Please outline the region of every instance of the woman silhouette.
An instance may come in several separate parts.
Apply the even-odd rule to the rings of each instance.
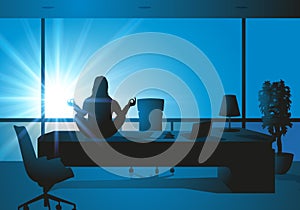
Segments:
[[[99,76],[95,78],[91,96],[85,99],[82,110],[74,101],[73,105],[76,112],[75,116],[75,120],[81,132],[82,132],[87,136],[93,138],[106,138],[110,137],[115,134],[125,121],[126,115],[130,107],[136,105],[136,98],[130,99],[122,110],[118,102],[110,97],[108,93],[108,83],[107,79],[103,76]],[[113,121],[112,117],[113,112],[117,115]]]

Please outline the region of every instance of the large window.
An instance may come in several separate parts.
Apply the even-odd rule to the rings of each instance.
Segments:
[[[93,54],[112,41],[128,35],[143,32],[160,32],[177,36],[190,42],[201,50],[213,64],[221,79],[226,93],[236,94],[241,106],[241,19],[236,19],[46,19],[46,88],[46,117],[56,117],[60,118],[73,117],[72,109],[67,106],[66,100],[74,96],[74,90],[78,77]],[[40,34],[40,19],[1,19],[0,38],[0,78],[1,84],[0,89],[1,107],[0,118],[40,118],[41,109],[40,104],[41,87],[40,68],[41,43]],[[292,117],[300,117],[300,111],[296,108],[300,104],[300,100],[297,96],[300,91],[297,84],[300,42],[300,19],[247,19],[246,53],[247,107],[247,117],[260,117],[257,96],[258,91],[265,80],[273,81],[283,79],[291,87],[292,95]],[[194,82],[189,67],[175,59],[165,56],[150,54],[143,54],[124,59],[114,66],[107,76],[110,81],[112,95],[124,75],[132,74],[142,69],[153,68],[161,68],[171,71],[186,81],[190,79],[190,86],[202,107],[203,116],[209,116],[211,111],[207,102],[208,95],[204,85],[199,81]],[[177,117],[175,104],[172,109],[166,111],[166,117]],[[140,96],[154,95],[153,90],[148,90]],[[157,94],[168,98],[167,94],[162,92]],[[119,72],[120,76],[115,78],[114,72]],[[135,117],[135,113],[131,113],[130,117]]]

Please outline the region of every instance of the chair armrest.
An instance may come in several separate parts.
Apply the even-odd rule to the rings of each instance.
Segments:
[[[45,156],[43,156],[37,159],[37,161],[38,165],[42,166],[39,168],[50,168],[51,170],[55,168],[55,170],[65,170],[67,167],[62,163],[61,158],[46,159],[48,158]]]
[[[62,162],[60,158],[47,159],[47,158],[48,157],[44,156],[39,158],[36,161],[36,165],[34,168],[34,175],[35,173],[37,177],[42,177],[39,179],[51,180],[56,179],[54,180],[60,181],[64,180],[67,178],[75,177],[71,168],[65,166]]]
[[[66,167],[61,160],[61,158],[52,158],[54,159],[49,159],[47,160],[47,164],[52,165],[49,167],[53,166],[59,168],[66,168]]]
[[[37,158],[36,162],[38,165],[42,164],[46,164],[48,160],[46,156],[42,156],[42,157]]]
[[[74,175],[72,169],[70,167],[66,167],[61,160],[61,158],[52,158],[54,159],[49,159],[47,164],[51,165],[49,166],[55,168],[56,173],[57,172],[62,172],[60,173],[65,174],[65,176],[70,178],[75,176]]]

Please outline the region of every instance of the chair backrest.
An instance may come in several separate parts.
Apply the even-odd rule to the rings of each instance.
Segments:
[[[23,126],[14,126],[15,131],[17,135],[18,140],[24,165],[27,173],[30,178],[34,180],[35,180],[34,176],[33,175],[33,168],[36,162],[37,158],[29,135],[26,128]]]

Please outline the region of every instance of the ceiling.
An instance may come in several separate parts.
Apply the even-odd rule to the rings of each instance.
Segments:
[[[123,18],[127,17],[132,18],[138,17],[151,18],[171,18],[178,17],[193,18],[197,17],[204,18],[218,18],[222,17],[229,18],[257,18],[264,17],[268,18],[281,17],[300,17],[300,0],[0,0],[0,17],[3,18],[87,18]]]

